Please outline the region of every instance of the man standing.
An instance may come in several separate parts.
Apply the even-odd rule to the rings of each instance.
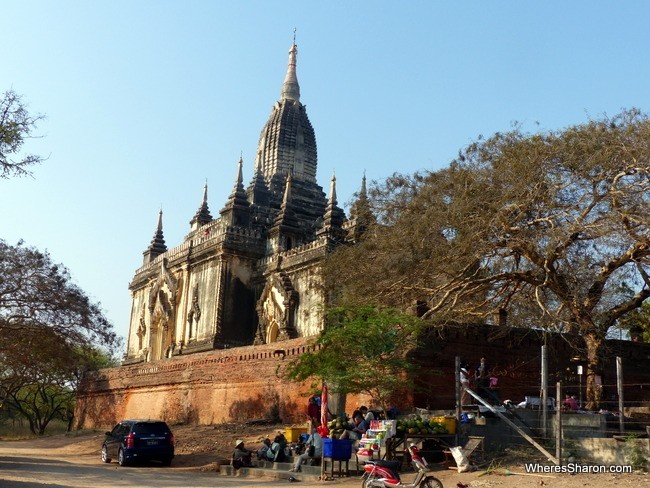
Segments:
[[[468,366],[467,363],[462,363],[460,370],[460,379],[462,392],[461,399],[461,408],[463,405],[467,405],[467,401],[469,397],[469,395],[466,390],[470,386]]]

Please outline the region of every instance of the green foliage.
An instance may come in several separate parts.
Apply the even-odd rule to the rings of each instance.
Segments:
[[[86,371],[117,365],[116,361],[104,350],[92,346],[70,345],[52,329],[36,331],[30,329],[4,335],[11,338],[12,348],[0,352],[0,393],[3,398],[3,408],[13,417],[20,416],[29,422],[30,430],[35,434],[42,435],[52,420],[61,420],[67,422],[70,429],[74,416],[75,396],[79,382]]]
[[[639,435],[635,434],[628,434],[625,438],[625,445],[624,450],[626,462],[636,470],[647,471],[649,466],[647,457],[646,456],[646,452],[647,452],[645,439],[639,439]]]
[[[14,176],[30,175],[29,167],[42,162],[42,157],[34,154],[19,155],[26,139],[33,137],[32,132],[36,127],[37,122],[43,119],[43,115],[30,115],[20,96],[11,90],[4,93],[0,101],[0,178],[7,178]]]
[[[31,431],[35,434],[42,435],[50,421],[56,418],[63,420],[74,411],[74,397],[75,393],[71,388],[53,383],[29,383],[23,385],[18,389],[10,393],[7,399],[8,404],[15,408],[29,423]]]
[[[386,406],[391,395],[410,384],[409,375],[414,367],[407,354],[415,345],[422,323],[417,317],[403,314],[393,309],[367,306],[365,307],[342,307],[329,310],[326,314],[327,325],[315,341],[315,349],[301,355],[289,365],[286,373],[288,378],[297,381],[312,379],[326,382],[339,391],[350,393],[367,393],[380,405]]]

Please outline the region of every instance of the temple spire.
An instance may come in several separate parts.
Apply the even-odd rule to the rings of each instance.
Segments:
[[[292,176],[293,175],[289,174],[286,180],[285,190],[284,193],[283,198],[282,207],[287,207],[291,200],[291,192]]]
[[[156,231],[152,240],[148,248],[143,252],[144,260],[143,264],[147,264],[151,262],[158,256],[163,253],[167,251],[167,249],[164,238],[163,234],[162,217],[162,207],[159,212],[157,227]]]
[[[238,164],[237,174],[235,184],[232,192],[229,198],[229,202],[232,202],[239,205],[248,206],[248,201],[246,193],[244,189],[243,180],[243,158],[241,155],[240,158],[237,164]]]
[[[250,211],[250,207],[247,194],[243,185],[243,157],[240,156],[235,184],[233,190],[226,203],[224,208],[219,212],[222,216],[230,225],[241,226],[245,226],[249,224]]]
[[[235,187],[235,189],[239,191],[240,189],[243,190],[243,157],[241,154],[238,163],[238,170],[236,182]]]
[[[364,172],[360,190],[357,195],[357,199],[352,205],[350,209],[350,217],[352,224],[350,228],[350,232],[349,239],[353,242],[357,242],[366,231],[368,227],[376,221],[368,198],[365,171]]]
[[[268,232],[270,239],[270,247],[275,252],[288,250],[300,244],[302,239],[298,221],[293,207],[291,194],[292,192],[292,177],[290,173],[286,180],[285,189],[281,206],[272,226]]]
[[[296,73],[297,53],[297,46],[295,42],[295,30],[294,33],[294,40],[289,52],[288,66],[286,75],[282,87],[281,96],[281,100],[287,99],[296,101],[300,101],[300,90]]]
[[[208,206],[208,190],[207,179],[204,188],[202,204],[201,205],[194,216],[190,222],[192,232],[193,231],[206,224],[211,222],[213,219],[210,213]]]
[[[330,190],[330,195],[327,204],[321,227],[317,231],[317,236],[328,236],[332,242],[340,242],[344,241],[345,233],[342,228],[343,224],[346,219],[343,210],[338,207],[336,193],[336,179],[335,175],[332,175]]]
[[[254,177],[247,191],[248,197],[251,204],[260,205],[269,205],[270,192],[267,186],[261,169],[257,164]]]
[[[277,227],[281,226],[297,228],[298,224],[292,203],[292,199],[291,195],[292,191],[292,177],[290,173],[286,180],[285,190],[283,196],[283,200],[279,211],[275,219],[274,226]]]
[[[328,205],[336,206],[337,204],[336,187],[336,178],[334,174],[332,176],[330,188],[330,195],[328,201]]]

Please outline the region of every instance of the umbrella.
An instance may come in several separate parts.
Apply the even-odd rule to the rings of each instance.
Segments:
[[[319,434],[324,438],[329,435],[329,430],[327,426],[328,420],[328,393],[326,384],[323,382],[321,397],[321,425],[319,428]],[[325,480],[325,463],[324,458],[321,462],[321,480]]]
[[[323,426],[327,426],[328,420],[328,391],[327,387],[325,383],[323,383],[322,391],[321,396],[321,423]]]

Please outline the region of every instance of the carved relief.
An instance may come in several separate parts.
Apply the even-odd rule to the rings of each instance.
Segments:
[[[175,345],[173,338],[175,332],[174,328],[177,306],[178,281],[168,269],[168,261],[165,257],[161,262],[161,270],[157,278],[151,285],[148,303],[149,314],[151,318],[149,348],[151,352],[147,360],[155,360],[164,357],[171,357]]]
[[[146,333],[145,310],[143,306],[141,313],[139,321],[139,325],[136,332],[138,339],[138,349],[140,352],[143,348],[143,340]]]
[[[219,255],[218,280],[216,302],[218,304],[216,316],[215,331],[215,343],[221,337],[223,324],[223,312],[224,292],[226,280],[228,261],[224,255]]]
[[[256,307],[258,315],[259,324],[255,339],[255,344],[260,344],[295,338],[297,334],[294,325],[294,313],[298,300],[298,294],[293,287],[287,274],[281,271],[269,278]]]
[[[196,331],[196,327],[198,327],[198,322],[201,316],[201,310],[199,306],[198,287],[196,283],[193,289],[192,304],[187,316],[187,320],[189,324],[188,339],[192,339]]]

